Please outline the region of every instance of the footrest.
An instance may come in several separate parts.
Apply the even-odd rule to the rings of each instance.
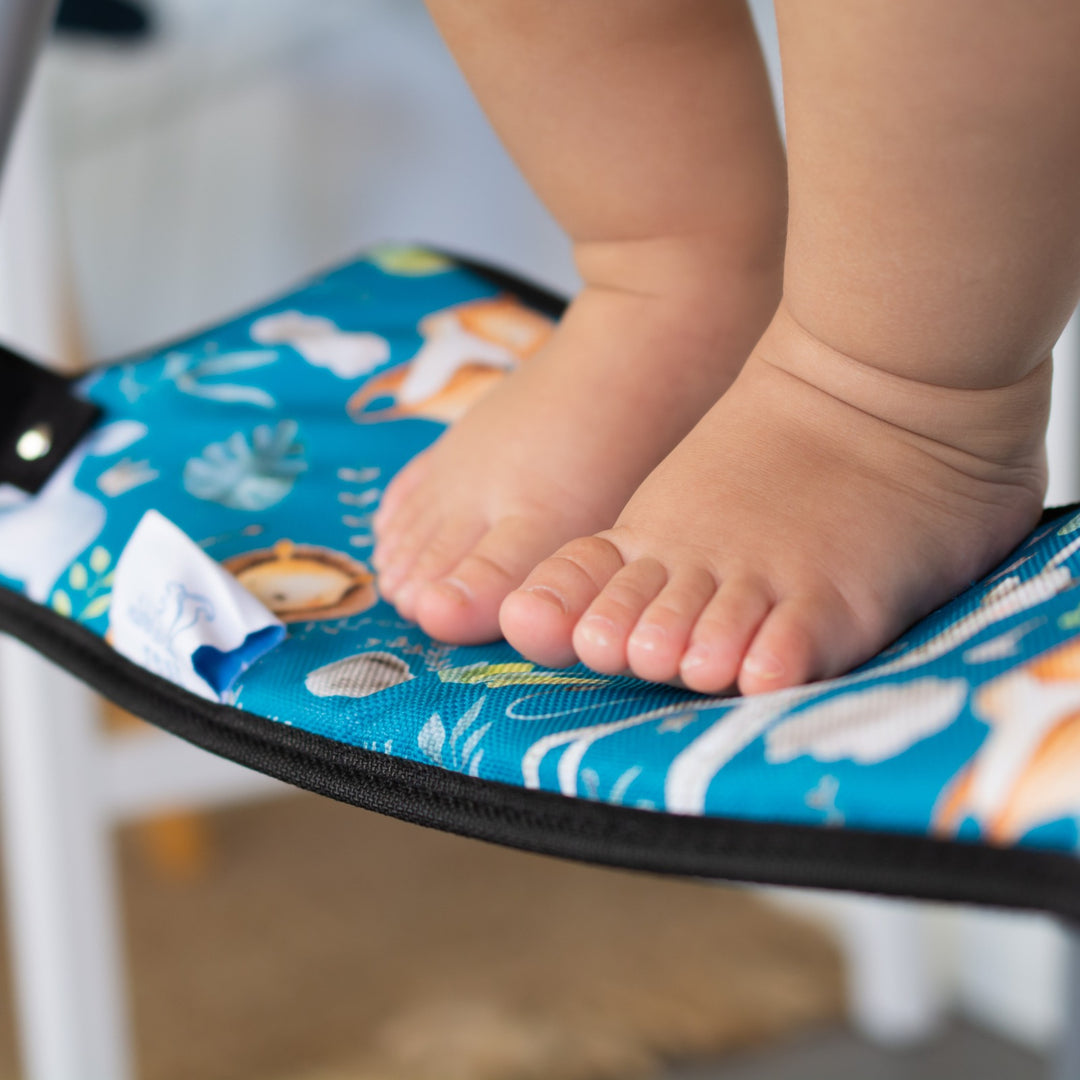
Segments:
[[[36,494],[0,485],[0,628],[27,641],[127,709],[218,754],[305,788],[400,818],[530,850],[652,871],[1038,908],[1080,917],[1080,591],[1080,511],[1057,510],[994,572],[912,629],[878,657],[843,678],[750,698],[715,698],[576,668],[548,671],[525,660],[504,643],[460,648],[433,641],[380,600],[370,567],[371,515],[389,478],[492,385],[543,345],[563,307],[558,298],[504,273],[422,248],[381,247],[240,318],[97,372],[75,387],[101,416]]]

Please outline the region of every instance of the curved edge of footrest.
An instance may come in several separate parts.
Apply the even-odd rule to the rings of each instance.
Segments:
[[[12,634],[58,664],[121,707],[209,751],[303,789],[402,820],[532,852],[639,871],[741,882],[859,891],[901,897],[1039,910],[1080,921],[1080,862],[1072,856],[891,833],[684,816],[598,803],[476,778],[343,744],[231,707],[209,702],[137,667],[92,633],[11,591],[0,589],[0,631]]]

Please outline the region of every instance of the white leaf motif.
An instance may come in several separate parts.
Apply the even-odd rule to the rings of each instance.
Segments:
[[[463,767],[467,765],[472,754],[479,742],[493,724],[489,722],[471,734],[463,746],[461,759]]]
[[[421,730],[418,736],[418,747],[427,757],[439,765],[443,764],[442,754],[446,736],[445,729],[438,714],[434,714]]]
[[[462,715],[452,732],[451,739],[451,746],[456,747],[459,741],[467,730],[471,727],[478,717],[483,706],[485,698],[481,697]]]

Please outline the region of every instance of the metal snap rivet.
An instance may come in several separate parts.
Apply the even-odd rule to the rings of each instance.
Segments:
[[[37,461],[49,454],[53,445],[53,432],[51,426],[43,423],[26,430],[19,438],[15,447],[17,455],[24,461],[29,462]]]

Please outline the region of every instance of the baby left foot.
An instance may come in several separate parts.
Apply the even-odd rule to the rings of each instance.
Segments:
[[[580,660],[600,673],[632,672],[651,681],[679,681],[698,692],[715,693],[737,686],[743,694],[773,690],[840,674],[870,657],[920,617],[950,598],[1004,557],[1034,525],[1040,514],[1045,485],[1043,438],[1049,398],[1050,359],[1012,386],[974,390],[934,386],[891,375],[835,352],[803,332],[782,307],[735,384],[637,491],[612,529],[570,543],[539,565],[501,607],[501,625],[508,640],[528,658],[552,667]]]

